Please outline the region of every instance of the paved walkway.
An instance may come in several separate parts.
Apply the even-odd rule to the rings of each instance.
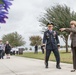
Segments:
[[[44,61],[42,60],[33,59],[21,57],[18,57],[12,56],[11,59],[1,59],[0,62],[0,75],[76,75],[76,72],[73,73],[69,71],[72,69],[72,65],[71,64],[67,64],[61,63],[61,65],[62,69],[60,70],[56,69],[55,66],[55,62],[50,62],[49,60],[49,68],[47,69],[45,69],[44,65]]]

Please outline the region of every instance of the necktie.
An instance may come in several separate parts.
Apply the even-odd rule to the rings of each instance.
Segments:
[[[50,30],[50,33],[52,33],[52,30]]]

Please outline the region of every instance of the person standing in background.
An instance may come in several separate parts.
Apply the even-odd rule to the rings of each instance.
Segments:
[[[8,41],[6,41],[5,48],[6,58],[9,59],[10,59],[10,53],[11,47]]]
[[[4,43],[3,45],[2,40],[0,40],[0,60],[2,58],[3,60],[3,56],[5,55],[3,55],[4,49]]]
[[[35,53],[38,53],[38,45],[36,43],[35,48]]]

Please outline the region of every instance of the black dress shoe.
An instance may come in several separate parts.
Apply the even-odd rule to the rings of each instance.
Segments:
[[[45,63],[45,68],[48,68],[48,63]]]
[[[58,65],[56,65],[57,70],[58,69],[60,69],[62,68]]]
[[[48,68],[48,66],[45,66],[45,68]]]
[[[71,72],[75,72],[76,70],[74,69],[72,70],[71,71]]]

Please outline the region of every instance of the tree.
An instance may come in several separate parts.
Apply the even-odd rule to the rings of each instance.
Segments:
[[[64,32],[60,32],[59,30],[60,28],[64,28],[65,26],[65,28],[69,27],[70,21],[72,20],[76,20],[76,13],[75,12],[70,10],[70,7],[69,7],[65,5],[61,5],[57,4],[56,6],[52,6],[51,8],[47,8],[46,10],[46,14],[45,12],[44,14],[41,18],[40,16],[39,22],[41,23],[40,27],[41,25],[44,29],[43,28],[43,33],[46,29],[46,26],[48,22],[53,22],[55,24],[55,28],[53,29],[57,30],[61,38],[63,38],[64,41],[66,45],[66,52],[68,52],[68,39],[69,33]]]
[[[4,1],[0,0],[0,4],[3,4],[3,2]]]
[[[14,47],[21,46],[25,44],[25,41],[24,41],[22,36],[16,32],[14,32],[3,36],[2,39],[5,44],[6,40],[7,42],[8,40],[12,47]]]
[[[35,46],[37,43],[37,45],[41,45],[42,38],[39,36],[32,36],[28,39],[32,42],[30,44],[31,46]]]

